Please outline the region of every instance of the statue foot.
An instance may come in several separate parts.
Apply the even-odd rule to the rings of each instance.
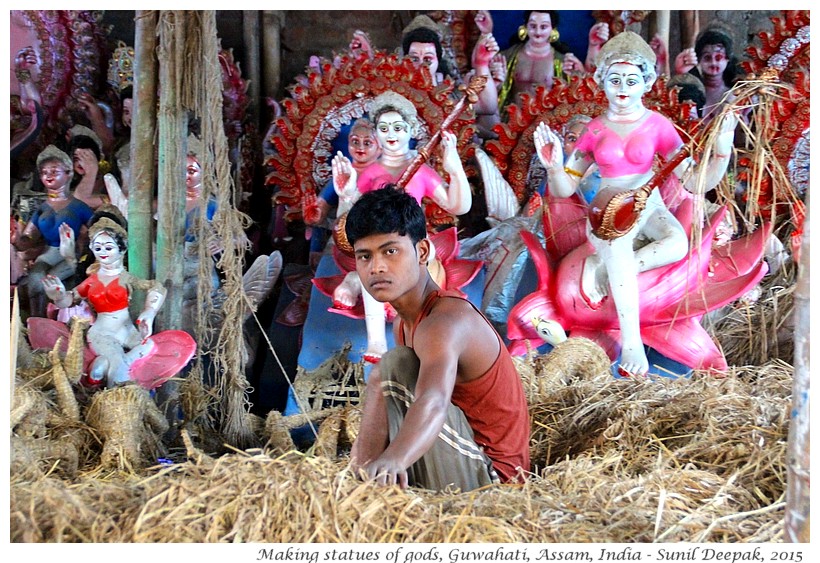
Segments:
[[[635,346],[623,346],[620,361],[618,368],[619,374],[625,377],[645,375],[649,369],[648,360],[645,353],[644,346],[642,344]]]
[[[334,291],[333,298],[334,307],[341,309],[352,309],[355,305],[358,298],[361,293],[361,284],[357,272],[353,271],[348,273],[344,279]]]
[[[581,295],[591,309],[596,310],[600,308],[603,304],[604,300],[608,295],[608,286],[606,272],[604,265],[599,257],[595,254],[587,257],[584,262],[581,279],[580,290]]]
[[[90,386],[96,386],[102,384],[106,376],[106,374],[109,368],[109,361],[104,356],[98,356],[93,360],[87,377],[87,381]]]
[[[386,341],[380,341],[378,342],[368,342],[368,347],[366,351],[363,355],[363,359],[369,363],[378,364],[383,354],[387,352],[387,345]]]

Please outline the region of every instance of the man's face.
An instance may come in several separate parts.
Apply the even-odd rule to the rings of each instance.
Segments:
[[[432,75],[433,81],[435,81],[439,63],[434,43],[424,43],[412,42],[408,49],[408,55],[415,66],[424,65],[428,67]]]
[[[426,264],[429,253],[429,242],[425,239],[414,245],[408,235],[401,236],[396,233],[376,234],[357,240],[354,246],[357,272],[364,287],[378,302],[393,302],[415,287]]]

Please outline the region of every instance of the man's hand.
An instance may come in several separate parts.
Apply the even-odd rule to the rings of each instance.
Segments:
[[[408,485],[408,478],[406,468],[396,461],[390,459],[386,459],[382,456],[369,464],[364,468],[368,478],[373,479],[378,485],[394,485],[398,484],[402,489],[406,489]]]
[[[76,162],[79,167],[79,173],[90,178],[96,178],[99,167],[99,163],[93,151],[90,149],[77,148],[79,149],[75,149],[75,155]]]
[[[97,101],[94,97],[87,93],[83,93],[78,96],[78,101],[83,107],[87,116],[91,122],[104,123],[105,121],[105,117],[102,110],[97,103]]]

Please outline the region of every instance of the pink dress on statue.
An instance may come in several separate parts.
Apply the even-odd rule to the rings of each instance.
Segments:
[[[599,116],[591,121],[577,143],[574,150],[590,153],[599,168],[602,178],[613,178],[635,174],[644,174],[650,171],[656,154],[668,157],[675,153],[683,144],[680,134],[669,119],[654,111],[648,111],[647,117],[634,129],[630,131],[623,137],[608,127],[603,118]]]
[[[423,164],[416,172],[405,187],[405,191],[411,195],[421,204],[423,197],[432,197],[437,187],[443,184],[443,179],[434,169],[427,164]],[[382,188],[387,184],[397,182],[404,170],[395,176],[380,163],[374,162],[366,167],[359,175],[357,181],[358,190],[362,194]]]

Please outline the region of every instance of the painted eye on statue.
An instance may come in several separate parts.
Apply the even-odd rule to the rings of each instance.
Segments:
[[[67,173],[64,169],[60,168],[43,168],[40,173],[41,176],[56,176],[63,173]]]
[[[720,53],[708,54],[709,53],[702,55],[702,59],[706,62],[721,62],[727,59],[727,57],[724,53]]]

